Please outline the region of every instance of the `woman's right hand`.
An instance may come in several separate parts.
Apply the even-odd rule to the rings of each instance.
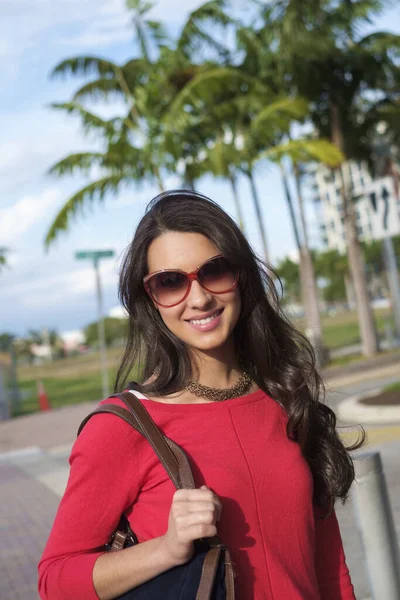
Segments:
[[[222,507],[219,499],[206,485],[198,489],[182,489],[175,492],[171,507],[167,532],[163,537],[162,543],[167,556],[177,565],[185,563],[190,560],[194,552],[193,543],[196,539],[215,536],[217,532],[216,523],[220,519]]]

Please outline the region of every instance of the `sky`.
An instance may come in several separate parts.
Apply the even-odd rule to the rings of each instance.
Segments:
[[[83,136],[77,119],[50,109],[50,103],[68,101],[85,80],[74,78],[50,78],[51,69],[64,58],[83,54],[99,56],[121,63],[132,57],[135,51],[129,15],[122,0],[0,0],[0,72],[3,85],[0,100],[0,247],[9,247],[9,267],[0,273],[0,333],[8,332],[22,337],[31,329],[55,329],[60,332],[79,329],[97,318],[94,271],[90,262],[75,260],[75,251],[113,249],[115,258],[102,261],[100,266],[105,313],[118,306],[117,288],[120,260],[148,203],[159,191],[146,181],[138,188],[131,188],[90,207],[73,221],[69,231],[63,234],[46,253],[43,240],[54,218],[67,199],[91,179],[75,176],[57,178],[47,174],[51,165],[71,153],[96,149],[96,141]],[[272,263],[294,252],[295,246],[279,175],[275,168],[262,165],[256,174]],[[152,17],[165,23],[171,31],[177,30],[189,12],[201,4],[199,0],[161,0],[154,6]],[[246,233],[256,251],[261,254],[262,248],[247,181],[240,181],[240,194],[244,208]],[[235,218],[233,201],[228,184],[203,177],[197,189],[215,200]],[[400,33],[400,12],[394,8],[379,19],[376,26]],[[319,244],[319,235],[310,201],[308,210],[312,243]],[[98,107],[102,115],[110,116],[116,113],[118,106]],[[179,179],[171,178],[167,183],[169,188],[179,187]]]

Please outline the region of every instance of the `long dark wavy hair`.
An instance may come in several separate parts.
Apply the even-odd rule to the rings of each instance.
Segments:
[[[239,288],[241,292],[242,308],[234,333],[237,350],[244,358],[246,369],[260,388],[283,407],[288,416],[287,435],[299,444],[312,472],[314,484],[314,502],[329,512],[337,497],[345,501],[354,476],[353,462],[349,452],[358,448],[363,444],[365,436],[363,429],[360,441],[346,448],[336,432],[336,415],[324,402],[325,394],[324,385],[316,367],[314,351],[310,343],[291,323],[282,310],[272,274],[277,282],[275,273],[256,255],[240,229],[218,204],[201,194],[184,190],[174,190],[159,195],[150,202],[124,258],[120,274],[119,297],[129,316],[129,331],[125,350],[116,380],[115,389],[120,390],[125,386],[133,366],[141,372],[140,390],[143,394],[162,396],[182,390],[192,374],[192,366],[188,347],[167,328],[144,289],[143,278],[148,272],[147,256],[149,247],[154,239],[168,231],[200,233],[207,237],[219,250],[228,261],[239,267]]]

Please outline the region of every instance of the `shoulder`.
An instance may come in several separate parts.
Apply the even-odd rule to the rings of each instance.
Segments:
[[[106,412],[98,412],[91,415],[83,427],[78,436],[73,448],[73,455],[82,451],[85,455],[102,454],[107,454],[108,457],[119,457],[123,454],[128,453],[135,452],[136,447],[142,437],[133,427],[117,415]],[[122,408],[126,408],[123,402],[118,398],[107,398],[98,404],[97,409],[107,406],[114,405],[118,406]]]

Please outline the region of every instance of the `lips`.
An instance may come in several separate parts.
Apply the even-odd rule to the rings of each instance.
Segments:
[[[187,319],[187,323],[188,322],[195,325],[205,325],[209,323],[213,320],[221,315],[224,309],[223,308],[208,312],[191,319]]]

